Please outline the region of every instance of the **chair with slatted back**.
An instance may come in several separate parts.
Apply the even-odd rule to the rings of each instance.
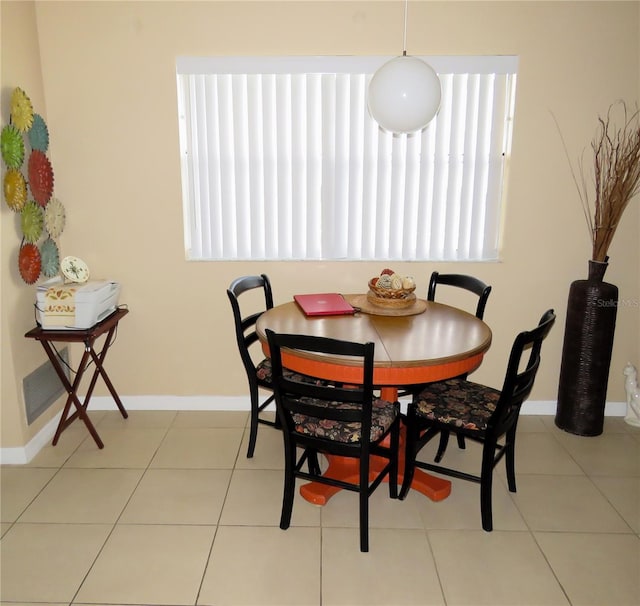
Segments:
[[[388,477],[390,498],[397,498],[398,451],[399,445],[399,404],[385,401],[374,396],[373,377],[374,343],[361,344],[323,337],[275,333],[267,328],[267,335],[272,362],[272,377],[278,415],[283,431],[285,459],[285,474],[280,529],[289,528],[292,512],[296,477],[326,484],[359,493],[360,550],[365,552],[369,550],[368,527],[368,498],[384,479]],[[353,365],[362,368],[362,383],[357,385],[313,384],[295,380],[285,374],[282,365],[282,349],[295,350],[311,356],[340,356],[350,360]],[[303,470],[304,464],[313,460],[317,453],[353,458],[359,460],[359,478],[354,482],[335,479],[323,475],[316,464],[309,464],[309,473]],[[370,459],[372,455],[383,458],[385,462],[379,471],[370,470]]]
[[[466,290],[474,294],[478,297],[475,314],[479,319],[483,319],[486,305],[492,287],[476,277],[462,274],[444,274],[434,271],[431,276],[428,288],[427,299],[431,301],[435,301],[436,290],[438,285],[449,286]]]
[[[258,319],[265,311],[273,307],[273,298],[271,284],[266,274],[240,277],[232,281],[227,291],[230,300],[234,318],[236,338],[239,351],[246,373],[249,385],[251,409],[250,414],[250,431],[247,458],[253,457],[259,424],[275,426],[277,422],[261,416],[262,411],[274,400],[271,383],[271,367],[269,359],[265,358],[256,364],[252,355],[252,347],[258,340],[255,326]],[[264,301],[264,305],[260,304],[259,308],[254,307],[254,311],[243,316],[239,299],[243,294],[256,289],[262,290],[262,296],[257,298]],[[260,389],[269,390],[270,394],[264,402],[260,403]]]
[[[273,308],[273,297],[271,284],[267,274],[240,277],[232,281],[227,291],[233,313],[237,345],[246,373],[249,385],[250,399],[250,428],[247,458],[253,457],[257,438],[258,425],[263,424],[279,428],[279,422],[277,416],[272,420],[261,414],[274,400],[271,378],[271,362],[269,358],[262,358],[258,363],[254,363],[254,358],[263,357],[258,347],[253,345],[259,341],[256,331],[256,323],[259,317],[266,311]],[[252,311],[243,315],[239,298],[247,292],[262,290],[252,302]],[[286,372],[302,380],[313,382],[322,382],[318,379],[301,375],[287,370]],[[270,392],[269,396],[261,403],[260,395],[260,389]]]
[[[434,271],[431,275],[428,288],[427,299],[431,301],[435,301],[436,289],[438,285],[466,290],[478,297],[475,310],[475,314],[479,319],[483,319],[486,305],[492,287],[476,277],[462,274],[444,274]],[[435,458],[435,462],[440,462],[446,450],[450,435],[448,431],[442,430],[440,434],[440,443]],[[457,440],[459,448],[464,449],[465,447],[464,436],[457,434]],[[459,378],[467,378],[465,375]]]
[[[404,477],[400,495],[402,500],[408,492],[416,467],[480,484],[480,497],[482,526],[485,531],[493,530],[492,505],[492,487],[493,469],[504,456],[508,486],[510,492],[516,492],[515,467],[515,445],[517,424],[522,403],[529,397],[540,365],[542,344],[554,324],[556,317],[552,309],[543,314],[536,328],[518,334],[512,346],[505,376],[501,390],[458,378],[440,382],[416,395],[408,407],[406,421],[406,444]],[[417,456],[423,447],[443,429],[482,444],[482,459],[480,473],[476,475],[438,465],[417,460]]]

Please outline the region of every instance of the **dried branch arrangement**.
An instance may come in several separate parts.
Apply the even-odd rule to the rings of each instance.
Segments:
[[[629,203],[640,190],[640,109],[630,115],[624,102],[620,101],[611,105],[605,118],[598,117],[599,126],[591,144],[593,154],[592,179],[593,193],[591,193],[584,162],[584,153],[579,162],[579,179],[570,161],[571,170],[580,198],[592,241],[592,260],[606,262],[608,250],[623,213]],[[621,125],[616,124],[613,115],[616,110],[621,113]]]

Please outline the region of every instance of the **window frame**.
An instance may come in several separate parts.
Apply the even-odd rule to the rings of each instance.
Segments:
[[[493,203],[488,209],[488,216],[467,216],[458,232],[471,229],[474,221],[488,222],[488,247],[461,255],[453,243],[443,247],[441,225],[450,230],[460,205],[444,204],[432,215],[428,225],[432,232],[430,237],[435,241],[427,251],[416,252],[403,248],[405,239],[418,240],[419,221],[408,219],[403,231],[396,224],[401,213],[393,211],[388,203],[375,209],[385,213],[386,220],[374,222],[364,212],[358,220],[351,218],[349,209],[360,204],[357,193],[347,190],[345,200],[343,191],[342,205],[334,200],[328,205],[324,199],[313,208],[313,220],[304,214],[307,204],[297,207],[291,199],[285,213],[303,215],[294,225],[273,217],[275,206],[255,206],[260,212],[258,229],[253,224],[236,229],[235,240],[250,241],[255,237],[262,241],[262,255],[239,254],[228,248],[226,252],[213,255],[205,252],[198,231],[203,226],[210,228],[209,240],[224,236],[220,211],[225,202],[220,203],[216,220],[207,215],[208,207],[191,199],[199,194],[190,159],[192,155],[189,141],[186,111],[190,103],[185,98],[184,85],[190,74],[224,74],[231,78],[245,74],[323,74],[366,73],[366,87],[372,74],[391,57],[370,56],[366,57],[321,57],[296,56],[292,57],[179,57],[176,62],[185,248],[187,260],[303,260],[392,261],[396,260],[427,261],[490,261],[499,259],[508,160],[511,148],[518,60],[516,56],[426,56],[420,57],[434,67],[443,81],[443,104],[450,89],[445,79],[451,74],[511,74],[505,78],[508,89],[502,100],[505,118],[498,136],[501,140],[493,143],[501,149],[486,161],[500,164],[492,169],[500,178],[485,186],[491,189],[487,194],[493,196]],[[311,255],[297,255],[285,246],[282,253],[268,253],[264,243],[270,234],[278,234],[278,244],[286,237],[291,239],[293,249],[302,240],[313,239],[314,233],[309,231],[310,221],[319,221],[319,212],[325,213],[325,206],[331,206],[331,210],[339,215],[332,228],[342,232],[342,252],[337,256],[318,255],[318,244]],[[418,141],[434,164],[438,161],[433,148],[439,144],[434,137],[439,116],[419,134],[393,135],[376,128],[375,142],[367,128],[354,131],[366,138],[366,144],[374,145],[378,154],[387,154],[385,162],[395,162],[397,157],[406,158]],[[407,199],[407,188],[421,187],[403,176],[386,176],[375,187],[385,188],[387,198],[394,193]],[[445,166],[433,168],[429,178],[437,189],[445,171],[460,170],[449,157]],[[366,233],[375,233],[374,241],[360,247],[360,254],[354,252],[355,246],[349,247],[349,240],[358,244]],[[241,219],[253,213],[246,207],[238,212]],[[486,208],[474,207],[474,212],[487,212]],[[454,113],[455,104],[446,110]],[[218,178],[224,172],[218,167]],[[241,178],[241,186],[249,187]],[[333,64],[340,68],[326,69]],[[285,225],[293,234],[286,234]],[[420,150],[419,158],[426,153]],[[410,197],[415,205],[415,195]],[[296,172],[289,166],[289,173]]]

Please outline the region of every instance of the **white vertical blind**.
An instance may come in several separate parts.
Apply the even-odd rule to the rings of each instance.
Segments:
[[[289,260],[338,259],[361,260],[485,260],[498,258],[505,166],[510,149],[517,63],[516,57],[423,57],[440,74],[443,90],[441,110],[425,130],[411,135],[395,135],[382,131],[367,111],[367,87],[372,74],[388,57],[220,57],[177,59],[178,102],[186,255],[191,260]]]

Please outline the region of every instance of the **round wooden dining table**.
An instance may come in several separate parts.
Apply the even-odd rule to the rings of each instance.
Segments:
[[[363,343],[372,341],[375,345],[374,382],[380,389],[382,398],[392,402],[397,399],[399,388],[441,380],[468,373],[478,368],[491,343],[492,335],[487,324],[466,311],[440,303],[418,299],[414,311],[394,312],[386,309],[374,310],[367,304],[365,295],[352,294],[344,297],[355,307],[364,310],[353,314],[329,316],[306,316],[296,302],[292,301],[269,309],[259,317],[256,328],[265,355],[269,355],[266,333],[266,328],[281,333],[313,335]],[[283,352],[283,365],[294,371],[320,378],[348,384],[362,383],[362,368],[353,365],[343,358],[321,355],[299,354],[292,350]],[[412,487],[434,501],[444,500],[450,493],[451,482],[416,469]],[[350,481],[358,477],[357,460],[341,457],[328,457],[328,467],[324,474]],[[323,506],[340,488],[312,482],[301,486],[300,493],[307,501]],[[401,449],[400,476],[403,470],[403,458]],[[372,457],[372,468],[376,464]]]

